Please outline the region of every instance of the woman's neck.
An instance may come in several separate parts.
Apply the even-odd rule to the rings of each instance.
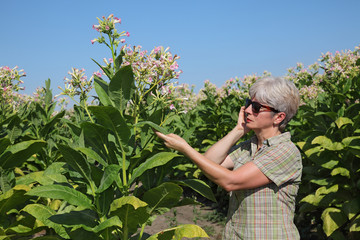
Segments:
[[[263,131],[255,132],[255,133],[257,137],[258,143],[258,148],[260,148],[261,147],[264,141],[272,137],[277,136],[281,134],[281,132],[278,128],[275,128],[271,129],[267,129],[267,131],[261,130]]]

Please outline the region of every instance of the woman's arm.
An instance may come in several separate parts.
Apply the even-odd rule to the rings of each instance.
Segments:
[[[173,134],[165,135],[159,132],[155,132],[157,136],[164,140],[165,145],[170,148],[174,149],[184,154],[192,160],[202,171],[209,179],[226,190],[226,191],[230,191],[244,189],[249,189],[254,188],[265,185],[271,182],[260,170],[256,165],[250,162],[237,169],[233,171],[229,170],[222,166],[210,160],[205,156],[201,154],[194,149],[182,138],[177,135]]]
[[[210,160],[227,168],[232,168],[233,164],[231,159],[227,157],[229,151],[231,147],[235,145],[237,141],[249,131],[249,129],[245,127],[245,122],[244,115],[245,107],[241,107],[237,124],[235,128],[227,134],[227,135],[212,146],[204,153],[204,156]]]

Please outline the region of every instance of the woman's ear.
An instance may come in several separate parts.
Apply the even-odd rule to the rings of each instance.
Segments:
[[[284,112],[280,112],[276,114],[275,115],[274,124],[278,125],[286,118],[286,114]]]

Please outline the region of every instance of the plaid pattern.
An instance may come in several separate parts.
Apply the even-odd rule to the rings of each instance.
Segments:
[[[257,140],[256,136],[236,146],[230,155],[234,163],[234,169],[238,168],[247,162],[252,161],[273,183],[254,189],[234,191],[230,193],[230,199],[228,217],[224,232],[223,239],[270,240],[284,240],[289,239],[293,240],[300,239],[298,231],[293,222],[295,207],[295,199],[301,178],[302,166],[300,153],[296,146],[292,143],[290,133],[287,132],[266,140],[261,148],[257,152]]]

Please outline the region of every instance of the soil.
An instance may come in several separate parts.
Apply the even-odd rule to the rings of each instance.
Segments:
[[[211,207],[203,206],[189,206],[183,206],[172,209],[171,211],[157,217],[151,226],[147,226],[144,231],[150,235],[155,234],[161,231],[181,224],[195,224],[203,228],[209,236],[211,238],[203,238],[205,239],[218,240],[222,239],[222,234],[224,227],[224,220],[215,219],[217,215]]]

